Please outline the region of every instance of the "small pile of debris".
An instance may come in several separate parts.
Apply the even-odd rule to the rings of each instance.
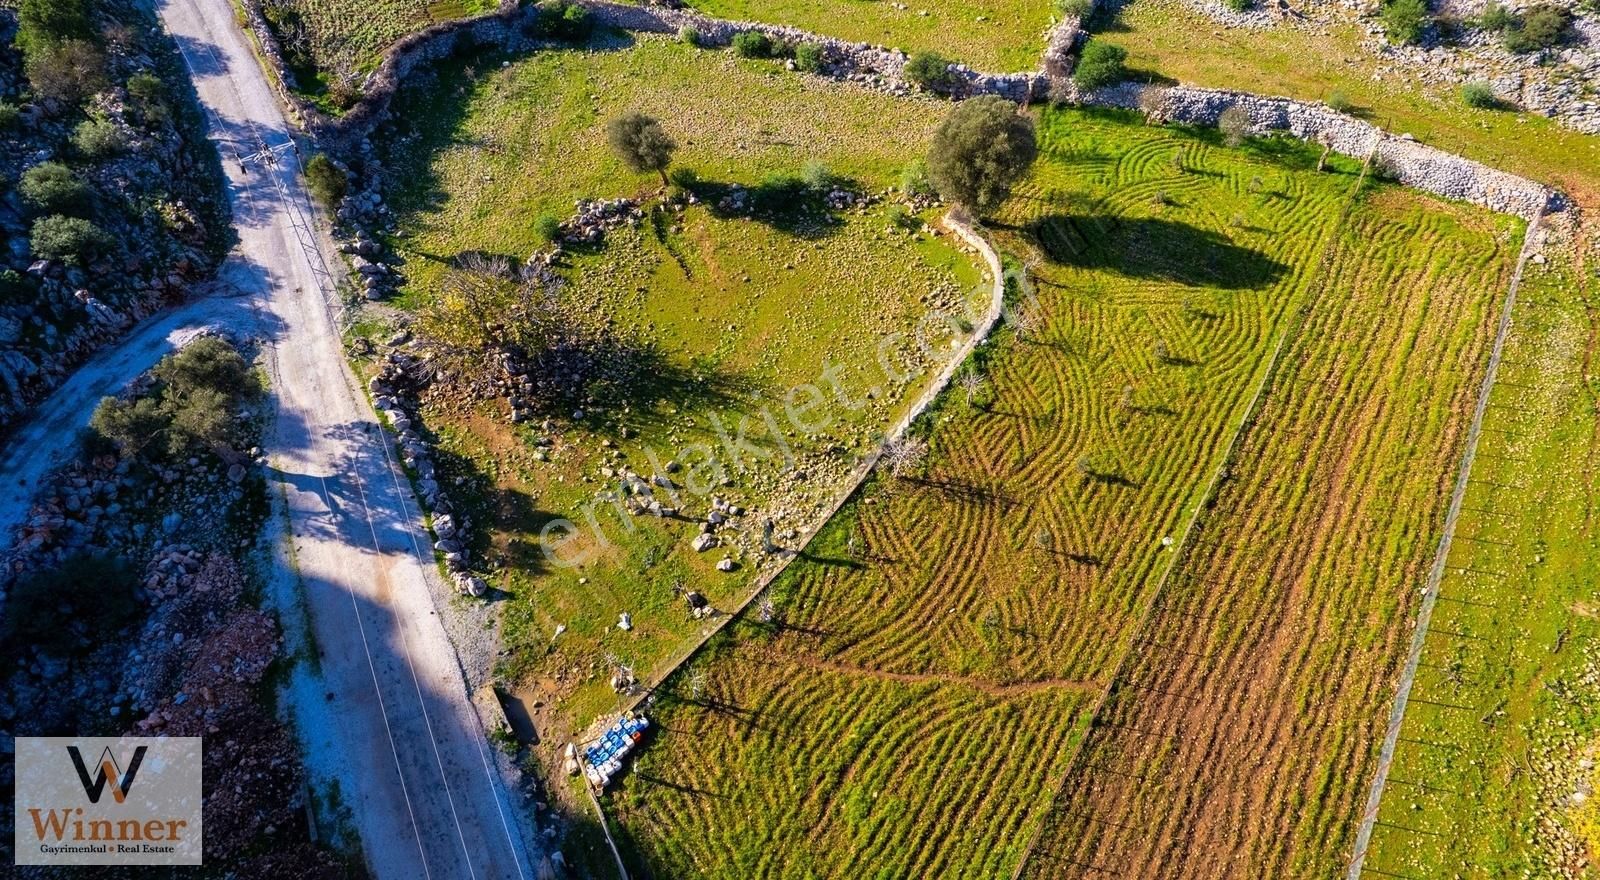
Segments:
[[[598,245],[603,240],[606,232],[624,225],[636,227],[643,221],[643,213],[636,200],[619,198],[593,200],[581,199],[576,202],[577,214],[560,225],[561,240],[570,244]]]
[[[752,207],[752,200],[750,192],[741,185],[733,184],[728,188],[728,192],[718,201],[717,208],[720,213],[739,215],[748,214]]]
[[[584,750],[585,765],[584,774],[596,788],[603,789],[622,771],[624,758],[642,741],[650,721],[641,713],[626,713],[606,731],[595,744]],[[573,748],[569,745],[569,760]]]

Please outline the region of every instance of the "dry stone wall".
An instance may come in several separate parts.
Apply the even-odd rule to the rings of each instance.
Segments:
[[[1085,105],[1144,109],[1159,121],[1214,127],[1224,111],[1236,106],[1245,110],[1255,133],[1281,132],[1331,148],[1336,153],[1363,160],[1372,154],[1375,167],[1398,182],[1449,199],[1464,201],[1528,219],[1547,211],[1560,209],[1564,203],[1559,194],[1537,183],[1383,130],[1374,125],[1320,104],[1232,91],[1186,87],[1164,87],[1127,83],[1085,95],[1069,88],[1067,97]]]
[[[1560,195],[1537,183],[1381,130],[1377,126],[1317,103],[1217,89],[1153,86],[1131,83],[1086,93],[1077,90],[1066,76],[1080,31],[1078,19],[1069,16],[1055,26],[1040,71],[1004,74],[984,73],[956,65],[956,97],[993,93],[1025,104],[1050,97],[1077,105],[1144,109],[1159,121],[1210,126],[1230,107],[1243,107],[1257,133],[1281,132],[1328,146],[1336,153],[1364,160],[1371,154],[1377,167],[1399,182],[1446,198],[1465,201],[1526,218],[1565,206]],[[537,44],[524,31],[536,11],[508,0],[497,14],[434,26],[398,42],[369,80],[365,98],[344,117],[334,120],[292,95],[287,99],[299,109],[309,130],[328,147],[348,155],[360,151],[371,131],[386,118],[390,101],[408,74],[455,53],[491,47],[515,52]],[[824,49],[828,75],[897,93],[914,88],[902,79],[907,56],[899,51],[817,35],[791,27],[715,19],[689,10],[650,6],[634,6],[596,0],[587,4],[596,25],[643,33],[674,34],[693,27],[703,45],[726,46],[739,32],[758,31],[777,39],[817,44]],[[270,60],[282,68],[255,0],[245,0],[247,11]]]

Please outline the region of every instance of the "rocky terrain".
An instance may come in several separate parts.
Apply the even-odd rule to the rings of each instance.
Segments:
[[[166,303],[181,299],[214,268],[228,241],[227,212],[215,153],[202,134],[200,114],[173,45],[139,6],[107,4],[97,8],[84,49],[82,81],[33,83],[15,42],[18,26],[14,12],[0,8],[0,240],[0,431],[9,426],[32,403],[53,389],[76,365]],[[88,244],[70,255],[41,237],[41,222],[92,223]],[[54,188],[42,194],[21,185],[25,173],[40,174],[41,165],[55,172]]]
[[[1448,0],[1432,5],[1433,19],[1417,45],[1396,45],[1386,38],[1377,14],[1379,3],[1359,0],[1264,1],[1240,12],[1216,0],[1189,0],[1189,5],[1226,27],[1260,30],[1264,37],[1274,28],[1292,28],[1320,32],[1354,22],[1362,31],[1361,47],[1376,64],[1379,77],[1453,87],[1483,82],[1503,103],[1548,117],[1578,131],[1600,133],[1600,13],[1578,0],[1556,0],[1554,5],[1567,9],[1574,18],[1567,38],[1553,48],[1523,53],[1508,52],[1500,36],[1477,23],[1491,0]],[[1537,5],[1542,0],[1512,0],[1501,5],[1515,13]]]
[[[344,877],[350,873],[341,857],[314,844],[307,818],[307,787],[294,739],[262,695],[272,691],[274,670],[285,660],[275,615],[259,609],[258,538],[269,507],[260,467],[251,457],[192,448],[182,452],[158,441],[132,454],[103,436],[90,434],[83,454],[38,488],[32,514],[5,560],[4,650],[0,650],[0,727],[8,744],[12,735],[148,735],[205,736],[205,858],[229,865],[233,878]],[[240,399],[233,442],[245,449],[256,441],[266,414],[260,397]],[[125,396],[130,408],[161,399],[161,382],[148,373]],[[9,764],[0,786],[11,785]]]

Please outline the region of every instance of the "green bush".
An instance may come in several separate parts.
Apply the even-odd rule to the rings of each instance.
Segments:
[[[930,178],[927,162],[923,159],[916,159],[901,169],[899,186],[902,192],[909,196],[916,197],[933,197],[937,195],[937,190]]]
[[[811,160],[804,167],[802,171],[802,178],[810,189],[818,191],[827,191],[843,182],[843,178],[836,174],[824,163],[819,160]]]
[[[79,154],[91,160],[100,161],[121,153],[127,146],[127,140],[120,128],[112,121],[103,117],[97,117],[82,122],[75,128],[72,137],[73,147]]]
[[[71,40],[86,39],[93,35],[89,13],[89,0],[21,0],[17,7],[18,25],[15,44],[28,56],[49,46]]]
[[[155,398],[141,397],[126,402],[113,397],[104,397],[90,419],[89,427],[96,437],[113,447],[124,458],[133,460],[163,437],[172,419]]]
[[[541,245],[547,245],[556,241],[560,234],[560,220],[552,214],[547,213],[535,218],[533,232]]]
[[[672,170],[669,175],[669,182],[680,189],[688,191],[695,191],[702,183],[698,173],[691,168],[681,167]]]
[[[102,53],[90,43],[80,40],[71,40],[58,44],[53,43],[29,52],[25,64],[25,74],[36,96],[75,105],[106,87],[106,62]]]
[[[178,352],[162,360],[153,371],[153,375],[162,386],[162,395],[169,400],[183,400],[202,390],[215,391],[234,398],[254,397],[261,392],[259,379],[239,352],[229,342],[214,336],[207,336],[190,343]]]
[[[1490,2],[1483,10],[1476,22],[1477,27],[1490,31],[1502,32],[1517,25],[1519,19],[1502,4],[1498,2]]]
[[[169,456],[183,456],[196,446],[209,449],[225,460],[234,458],[233,445],[240,428],[237,410],[242,402],[258,399],[264,391],[258,376],[236,348],[219,337],[204,337],[162,360],[152,372],[157,383],[153,394],[124,401],[109,397],[102,399],[89,424],[97,438],[115,448],[123,458],[134,459],[151,450]]]
[[[163,100],[165,95],[165,85],[159,77],[148,71],[142,71],[131,76],[126,83],[126,88],[130,95],[142,102],[148,104]]]
[[[821,47],[812,43],[803,43],[796,47],[794,54],[796,68],[802,72],[815,73],[821,70],[824,62],[824,54]]]
[[[1479,109],[1497,109],[1501,104],[1492,89],[1487,83],[1479,82],[1472,82],[1463,86],[1461,92],[1461,98],[1466,105]]]
[[[579,41],[587,38],[592,30],[592,21],[586,8],[566,0],[544,0],[537,5],[538,15],[535,27],[539,33],[553,38],[570,41]]]
[[[1224,0],[1225,5],[1230,9],[1236,12],[1242,13],[1247,11],[1254,6],[1254,0]]]
[[[592,30],[592,25],[587,8],[576,4],[571,4],[563,11],[560,32],[565,38],[574,40],[586,38]]]
[[[914,231],[922,225],[920,218],[908,211],[905,206],[897,204],[891,204],[886,211],[886,218],[892,227],[908,231]]]
[[[20,118],[20,109],[15,105],[4,101],[0,101],[0,131],[10,130],[16,126]]]
[[[950,61],[937,53],[929,52],[919,52],[908,60],[904,69],[904,78],[925,89],[940,89],[949,86],[953,80]]]
[[[1094,89],[1104,87],[1124,79],[1126,75],[1125,64],[1127,52],[1124,48],[1091,38],[1082,51],[1078,64],[1073,74],[1075,82],[1083,89]]]
[[[52,215],[36,220],[31,231],[31,246],[33,254],[38,257],[84,263],[109,250],[113,244],[112,239],[102,230],[90,221],[81,218]]]
[[[1420,40],[1429,22],[1429,16],[1425,0],[1384,0],[1380,10],[1380,19],[1388,39],[1393,43],[1399,45],[1415,44]]]
[[[757,31],[745,31],[737,34],[733,37],[731,45],[734,52],[741,57],[750,58],[768,58],[773,56],[773,43],[764,33]]]
[[[1325,103],[1332,109],[1341,113],[1349,113],[1355,105],[1344,91],[1339,89],[1334,89],[1327,97]]]
[[[336,210],[340,201],[345,195],[348,183],[344,173],[324,154],[319,153],[314,155],[305,163],[305,173],[308,186],[313,196],[326,208],[331,211]]]
[[[678,37],[681,42],[691,46],[700,46],[702,42],[702,36],[698,29],[692,26],[686,25],[679,30]]]
[[[18,580],[9,591],[4,631],[6,645],[14,651],[34,646],[54,656],[86,655],[116,635],[135,618],[139,610],[136,576],[126,565],[112,557],[84,554],[68,558],[54,569],[36,572]]]
[[[794,209],[807,200],[811,192],[811,188],[804,176],[783,172],[771,172],[752,191],[753,201],[757,207],[770,212],[785,212]]]
[[[1056,0],[1055,7],[1057,14],[1064,18],[1076,18],[1080,20],[1086,19],[1093,11],[1093,0]]]
[[[1543,4],[1526,9],[1519,19],[1503,31],[1503,41],[1507,50],[1517,54],[1529,53],[1555,47],[1567,39],[1571,28],[1572,18],[1570,12],[1563,8],[1547,4]]]
[[[80,215],[87,211],[92,201],[92,189],[67,166],[58,162],[44,162],[27,169],[22,175],[18,185],[18,191],[25,203],[38,214],[63,214]]]

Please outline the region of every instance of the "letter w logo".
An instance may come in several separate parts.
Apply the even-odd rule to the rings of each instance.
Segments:
[[[108,779],[111,783],[111,790],[115,801],[120,804],[124,802],[147,750],[147,746],[137,746],[127,770],[123,772],[109,749],[104,750],[95,776],[91,778],[77,746],[67,746],[68,751],[82,785],[91,804],[98,804]]]

